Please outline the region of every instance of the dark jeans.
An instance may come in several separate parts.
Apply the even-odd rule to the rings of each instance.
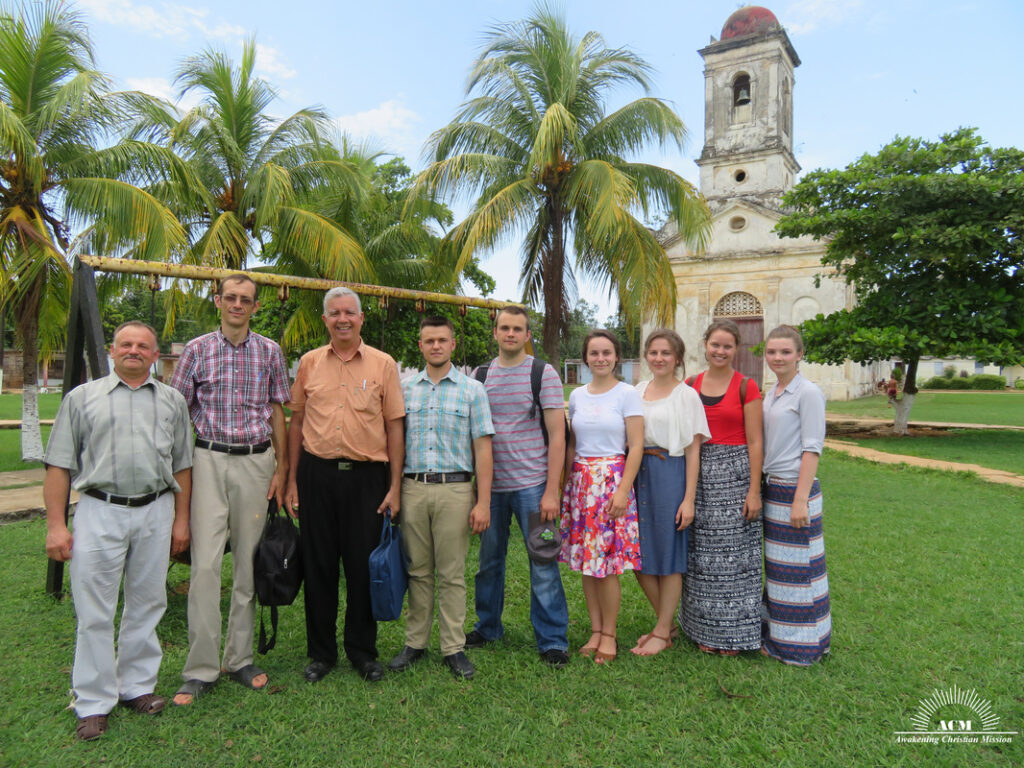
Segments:
[[[351,469],[338,469],[339,460],[325,460],[303,451],[300,458],[297,474],[301,539],[305,585],[304,590],[308,656],[313,660],[334,664],[338,658],[337,635],[338,595],[340,571],[339,559],[343,565],[346,584],[346,609],[344,623],[344,648],[347,657],[354,665],[377,658],[376,640],[377,626],[370,609],[368,556],[380,541],[383,517],[376,512],[388,489],[388,464],[376,462],[350,462]]]

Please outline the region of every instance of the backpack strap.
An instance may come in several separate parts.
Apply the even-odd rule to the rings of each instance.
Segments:
[[[531,407],[529,415],[531,419],[536,418],[538,411],[542,412],[541,401],[541,392],[543,380],[544,369],[547,364],[538,357],[533,357],[532,361],[530,379],[531,379],[532,401]],[[541,412],[541,420],[543,425],[543,415]]]
[[[685,383],[692,388],[693,387],[697,377],[695,376],[691,376],[685,380]]]
[[[264,623],[264,618],[263,614],[264,606],[260,605],[260,628],[257,652],[262,655],[273,649],[276,645],[276,639],[278,624],[278,606],[271,606],[271,628],[272,634],[268,641]]]
[[[746,398],[748,387],[750,381],[750,377],[744,376],[741,379],[739,390],[739,395],[740,399],[741,409],[745,406],[746,402]]]

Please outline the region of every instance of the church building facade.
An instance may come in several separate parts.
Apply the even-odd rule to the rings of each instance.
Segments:
[[[739,371],[754,378],[761,387],[775,379],[762,359],[747,350],[762,341],[768,330],[780,324],[797,324],[818,314],[853,306],[853,291],[820,262],[825,245],[810,238],[782,239],[773,230],[782,215],[781,198],[795,183],[800,168],[793,154],[793,110],[794,70],[801,62],[784,29],[769,9],[750,5],[733,13],[724,25],[721,36],[699,51],[705,62],[705,118],[703,150],[699,159],[700,190],[710,205],[713,223],[710,244],[704,252],[695,255],[669,224],[659,233],[670,259],[677,284],[676,328],[688,345],[687,373],[704,369],[702,334],[711,320],[727,316],[739,325],[744,339],[735,364]],[[820,386],[828,399],[847,399],[870,393],[882,370],[850,362],[836,366],[801,364],[802,373]]]

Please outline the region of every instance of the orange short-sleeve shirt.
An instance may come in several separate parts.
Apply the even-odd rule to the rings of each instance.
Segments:
[[[405,411],[397,365],[390,355],[360,342],[360,346],[352,359],[345,362],[330,345],[311,350],[301,358],[288,406],[294,413],[303,414],[302,436],[304,449],[320,458],[384,462],[388,460],[385,422],[404,417]]]

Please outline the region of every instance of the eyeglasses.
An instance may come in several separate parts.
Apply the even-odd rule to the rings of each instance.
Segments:
[[[254,305],[254,299],[247,296],[241,296],[233,294],[221,295],[221,301],[224,303],[231,304],[238,303],[246,307]]]

